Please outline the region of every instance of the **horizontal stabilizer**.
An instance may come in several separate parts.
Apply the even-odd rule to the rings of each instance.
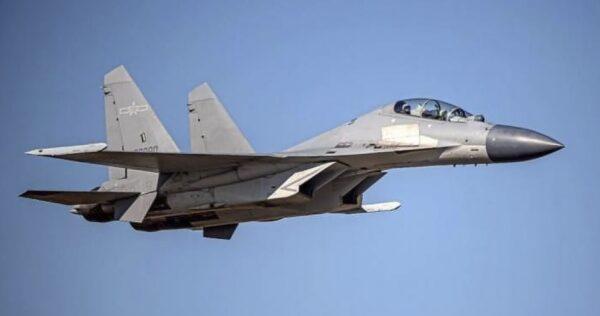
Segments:
[[[124,200],[118,201],[115,206],[116,208],[115,216],[119,221],[128,222],[141,223],[150,209],[157,195],[157,191],[152,191],[144,194]]]
[[[30,190],[20,194],[21,197],[39,200],[66,205],[89,204],[104,203],[136,196],[140,193],[132,192],[118,192],[96,191],[42,191]]]

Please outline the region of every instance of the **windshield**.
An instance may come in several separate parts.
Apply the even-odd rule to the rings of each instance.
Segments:
[[[432,99],[407,99],[396,102],[393,110],[397,113],[406,114],[425,118],[455,122],[466,121],[468,117],[473,116],[459,107],[443,101]]]

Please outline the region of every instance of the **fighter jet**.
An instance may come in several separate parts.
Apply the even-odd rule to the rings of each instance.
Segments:
[[[257,154],[207,83],[201,84],[189,93],[187,103],[192,153],[182,153],[161,123],[147,100],[124,67],[120,66],[105,75],[103,87],[106,130],[106,142],[74,146],[30,150],[27,154],[107,166],[109,179],[90,191],[26,191],[20,196],[72,206],[72,212],[91,222],[121,221],[130,223],[134,229],[149,232],[177,229],[203,230],[203,237],[230,239],[239,223],[255,221],[273,221],[290,217],[328,213],[353,214],[397,210],[400,206],[399,201],[363,205],[363,193],[386,174],[388,169],[443,165],[471,165],[525,161],[543,156],[564,148],[561,142],[529,129],[487,123],[482,115],[473,115],[457,105],[430,98],[405,99],[379,107],[344,124],[281,152],[266,154]]]

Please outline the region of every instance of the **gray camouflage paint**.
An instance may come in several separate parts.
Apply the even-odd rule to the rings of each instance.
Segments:
[[[188,94],[188,109],[192,154],[182,154],[125,68],[120,66],[105,75],[104,86],[107,144],[100,144],[32,150],[30,154],[109,166],[109,179],[93,192],[27,191],[22,196],[61,204],[72,205],[75,213],[90,221],[103,222],[114,220],[130,222],[135,229],[149,231],[172,229],[204,229],[204,237],[230,239],[238,223],[252,221],[270,221],[288,217],[328,213],[343,213],[347,214],[394,210],[400,206],[397,202],[363,205],[362,194],[383,176],[386,169],[441,165],[474,164],[520,161],[536,158],[563,148],[559,142],[534,131],[469,119],[452,122],[395,112],[393,103],[383,106],[282,152],[268,155],[255,154],[251,146],[207,83],[199,85]]]

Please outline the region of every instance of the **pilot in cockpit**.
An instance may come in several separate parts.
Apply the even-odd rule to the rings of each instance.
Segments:
[[[394,106],[394,111],[397,113],[420,117],[437,120],[453,122],[482,121],[480,122],[486,121],[482,115],[473,115],[465,111],[461,108],[443,101],[432,99],[407,99],[405,100],[397,101]]]
[[[410,115],[411,113],[411,107],[407,102],[403,101],[398,101],[395,105],[395,111],[398,113],[406,114]]]
[[[435,100],[428,100],[422,105],[422,109],[421,116],[425,118],[438,119],[440,118],[441,114],[441,107],[439,103]]]

